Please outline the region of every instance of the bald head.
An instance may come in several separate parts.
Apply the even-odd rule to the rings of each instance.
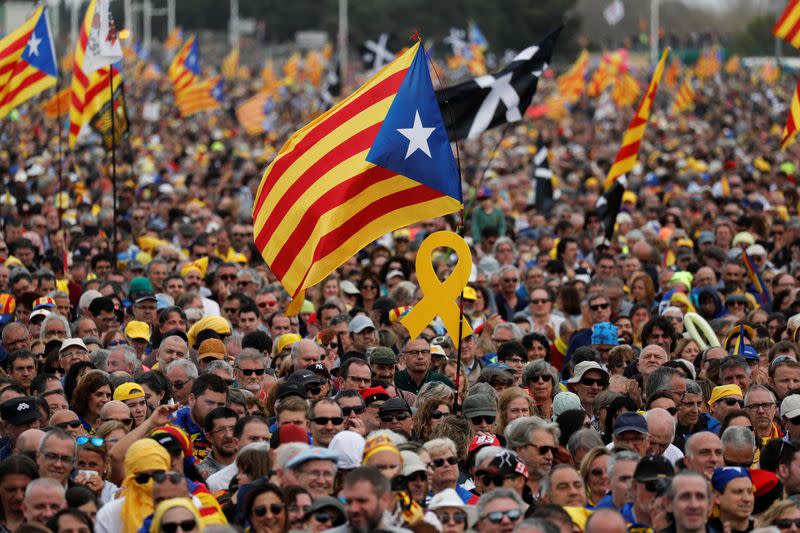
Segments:
[[[593,512],[587,521],[584,531],[586,533],[625,533],[627,529],[624,519],[620,513],[613,509],[603,508]]]
[[[124,403],[122,401],[112,400],[103,405],[100,411],[100,419],[123,419],[130,418],[131,416],[130,408]]]
[[[21,433],[17,440],[16,447],[16,451],[19,453],[29,455],[35,455],[39,448],[41,441],[45,435],[45,432],[39,429],[28,429]]]
[[[74,411],[70,410],[60,410],[52,415],[49,421],[49,426],[57,426],[58,424],[62,424],[66,422],[70,422],[75,420],[79,420],[78,416]]]

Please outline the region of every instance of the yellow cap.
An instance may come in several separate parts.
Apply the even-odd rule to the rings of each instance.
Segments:
[[[145,322],[133,320],[126,325],[124,332],[127,337],[131,339],[143,339],[150,343],[150,326]]]
[[[714,387],[711,393],[711,396],[708,402],[709,406],[713,406],[718,401],[727,397],[734,396],[744,397],[742,391],[739,385],[733,384],[718,386]]]
[[[477,293],[476,291],[473,287],[467,286],[463,289],[463,291],[462,295],[465,300],[470,300],[474,301],[477,300]]]
[[[285,349],[291,346],[302,339],[299,334],[289,333],[288,334],[284,334],[278,337],[277,342],[277,353],[279,353]]]
[[[119,385],[114,391],[113,400],[122,401],[144,397],[145,395],[143,388],[137,383],[128,382]]]

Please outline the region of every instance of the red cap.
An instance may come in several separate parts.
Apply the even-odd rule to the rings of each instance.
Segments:
[[[299,425],[293,424],[284,424],[279,428],[278,433],[279,443],[284,444],[294,442],[308,443],[308,435],[304,428]]]
[[[483,435],[478,435],[473,438],[469,446],[468,451],[470,454],[485,446],[492,446],[499,447],[501,446],[498,439],[493,435],[485,435],[481,434]]]
[[[377,386],[364,389],[360,391],[362,398],[367,405],[376,401],[384,401],[389,399],[391,397],[389,395],[383,386]]]

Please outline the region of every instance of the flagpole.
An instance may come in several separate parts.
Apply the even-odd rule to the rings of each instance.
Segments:
[[[60,91],[60,74],[56,80],[57,129],[58,135],[58,141],[57,145],[58,153],[58,164],[57,168],[58,184],[58,207],[58,227],[59,231],[62,231],[63,206],[63,158],[62,135],[61,99],[59,95]],[[66,242],[64,242],[64,246],[66,246]]]
[[[117,188],[117,182],[115,156],[115,119],[113,77],[113,65],[108,65],[109,71],[110,106],[111,140],[111,163],[112,171],[111,175],[112,183],[113,209],[112,238],[112,254],[114,258],[114,265],[116,265],[117,249],[117,231],[118,211]]]

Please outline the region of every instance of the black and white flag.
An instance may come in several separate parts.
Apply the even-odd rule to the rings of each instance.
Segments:
[[[382,33],[377,40],[368,40],[361,45],[359,49],[364,68],[371,72],[376,72],[395,59],[396,53],[399,49],[393,43],[394,39],[392,34],[387,33]]]
[[[627,186],[627,178],[625,173],[616,179],[603,193],[598,199],[595,205],[595,210],[604,222],[605,238],[610,240],[613,235],[617,217],[621,209],[622,199]]]
[[[548,159],[549,151],[548,144],[540,137],[537,141],[537,151],[533,158],[532,172],[535,183],[535,205],[538,212],[545,214],[549,213],[554,203],[554,192],[552,184],[552,179],[553,173],[550,168]]]
[[[520,121],[531,102],[536,90],[539,78],[549,65],[561,28],[557,28],[538,44],[529,47],[518,53],[507,67],[497,74],[481,76],[454,86],[438,90],[437,99],[451,140],[478,138],[486,130],[503,124]]]
[[[320,91],[321,100],[325,109],[332,107],[341,94],[340,66],[337,60],[328,69],[322,84]]]

